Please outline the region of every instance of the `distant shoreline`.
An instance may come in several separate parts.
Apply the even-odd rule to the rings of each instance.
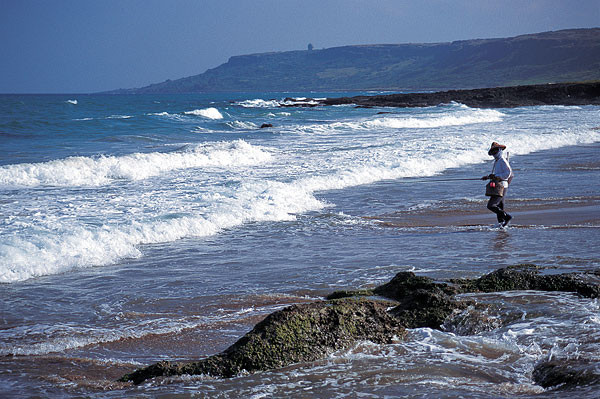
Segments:
[[[600,105],[600,81],[585,83],[564,83],[531,85],[443,91],[428,93],[410,93],[330,98],[322,100],[314,100],[320,105],[355,105],[361,107],[423,107],[434,106],[444,103],[456,102],[475,108],[511,108],[523,106],[558,105],[572,106],[577,105]]]

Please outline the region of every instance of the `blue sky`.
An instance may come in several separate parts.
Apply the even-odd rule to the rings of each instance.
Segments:
[[[136,87],[197,74],[226,62],[230,56],[250,53],[304,49],[311,42],[317,49],[352,44],[435,42],[480,38],[504,37],[552,30],[600,26],[600,0],[353,0],[172,0],[168,1],[148,0],[0,0],[0,93],[77,93]]]

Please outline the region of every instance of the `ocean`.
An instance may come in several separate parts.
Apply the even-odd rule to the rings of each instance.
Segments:
[[[564,218],[565,210],[579,209],[597,212],[599,203],[600,106],[544,106],[507,109],[476,109],[455,103],[423,108],[289,107],[310,104],[310,99],[370,93],[235,93],[172,95],[0,95],[0,397],[184,398],[350,397],[559,397],[562,392],[540,388],[531,380],[535,364],[548,359],[585,359],[597,361],[600,356],[600,302],[564,293],[510,292],[471,296],[497,305],[497,316],[518,320],[492,331],[469,335],[423,328],[410,330],[408,340],[384,346],[363,342],[316,362],[222,380],[201,376],[174,377],[132,386],[115,382],[122,374],[160,360],[196,360],[227,348],[269,313],[289,305],[317,300],[337,289],[371,287],[388,281],[399,271],[410,271],[437,279],[475,277],[509,265],[534,263],[555,273],[589,271],[599,268],[600,223]],[[495,215],[485,209],[484,182],[471,180],[491,173],[492,159],[486,153],[493,140],[506,145],[515,174],[506,202],[507,211],[520,210],[530,219],[515,217],[507,230],[495,227]],[[597,386],[576,388],[580,398],[596,398]],[[477,223],[450,223],[446,220],[467,220],[477,214]]]

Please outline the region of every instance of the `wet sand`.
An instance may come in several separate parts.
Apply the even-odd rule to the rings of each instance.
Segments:
[[[530,207],[526,206],[507,208],[508,213],[514,216],[509,226],[516,227],[545,226],[558,227],[581,226],[600,226],[600,204],[580,204],[576,205],[564,204],[566,205]],[[482,203],[480,212],[471,208],[462,211],[442,212],[425,212],[404,213],[367,217],[386,226],[395,227],[440,227],[463,226],[496,226],[496,216],[485,208],[485,203]]]

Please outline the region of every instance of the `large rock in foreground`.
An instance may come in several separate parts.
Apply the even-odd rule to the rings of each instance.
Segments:
[[[180,363],[160,362],[124,376],[120,381],[131,381],[138,384],[152,377],[188,374],[203,374],[218,377],[231,377],[244,372],[252,372],[279,368],[295,363],[320,359],[337,350],[346,348],[361,340],[367,340],[382,344],[391,342],[394,337],[404,337],[406,333],[399,320],[387,313],[390,302],[351,298],[338,300],[322,301],[308,304],[294,305],[269,315],[252,330],[230,347],[221,353],[193,363]]]
[[[456,279],[445,282],[437,282],[427,277],[417,276],[411,272],[400,272],[389,282],[372,290],[340,291],[331,294],[326,301],[291,306],[268,316],[237,342],[221,353],[196,362],[188,363],[160,362],[124,376],[120,381],[131,381],[138,384],[152,377],[188,374],[202,374],[217,377],[232,377],[244,372],[253,372],[280,368],[295,363],[318,360],[337,350],[347,348],[359,341],[366,340],[381,344],[390,343],[394,337],[403,338],[406,334],[405,328],[427,327],[441,330],[444,325],[465,325],[460,330],[469,334],[498,327],[496,322],[485,319],[480,311],[482,306],[471,300],[460,299],[456,294],[518,290],[531,290],[572,292],[588,298],[600,298],[600,275],[592,273],[573,273],[554,275],[543,275],[535,265],[519,265],[492,272],[477,279]],[[572,378],[554,366],[538,367],[538,379],[543,386],[552,386],[556,380]],[[572,381],[588,381],[589,374],[594,382],[597,375],[587,371],[581,373]],[[375,295],[393,300],[367,298]]]

